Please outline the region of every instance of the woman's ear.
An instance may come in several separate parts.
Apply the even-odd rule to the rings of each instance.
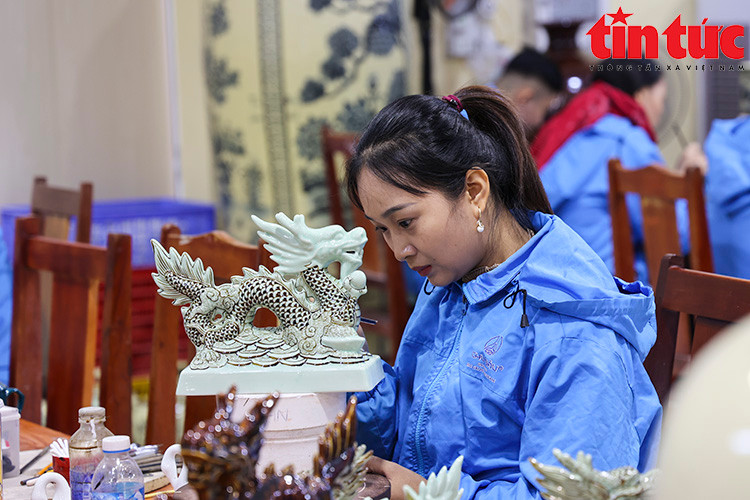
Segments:
[[[482,210],[485,210],[490,194],[490,183],[489,178],[485,170],[479,167],[473,167],[466,172],[465,183],[466,181],[466,190],[469,202],[477,206]]]

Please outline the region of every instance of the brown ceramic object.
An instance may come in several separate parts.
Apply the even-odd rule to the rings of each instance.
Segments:
[[[216,412],[211,419],[201,422],[183,436],[181,453],[188,470],[189,486],[182,488],[176,493],[168,496],[169,500],[219,500],[236,499],[259,500],[330,500],[334,489],[352,494],[364,478],[365,484],[364,490],[374,499],[387,497],[391,487],[385,477],[372,475],[367,479],[363,465],[371,453],[364,453],[364,446],[358,449],[354,440],[356,432],[356,398],[351,398],[346,409],[328,426],[319,441],[319,451],[313,459],[313,470],[309,473],[297,474],[291,466],[277,473],[271,464],[260,477],[256,477],[256,466],[262,442],[262,429],[279,395],[274,393],[258,403],[240,423],[232,423],[236,388],[232,387],[228,394],[220,396]]]
[[[361,500],[369,497],[373,500],[390,499],[391,486],[389,480],[384,476],[372,473],[368,473],[365,478],[365,484],[363,489],[357,493],[356,500]]]

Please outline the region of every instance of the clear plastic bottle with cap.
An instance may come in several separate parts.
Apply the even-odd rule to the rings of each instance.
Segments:
[[[94,472],[92,479],[92,491],[94,500],[144,500],[144,479],[141,470],[129,453],[130,447],[130,436],[119,435],[104,438],[102,443],[104,456]]]
[[[69,441],[71,500],[91,500],[92,496],[91,485],[91,479],[96,468],[103,457],[102,446],[102,439],[114,435],[111,431],[105,427],[106,414],[104,407],[85,407],[78,410],[80,427],[71,437]]]

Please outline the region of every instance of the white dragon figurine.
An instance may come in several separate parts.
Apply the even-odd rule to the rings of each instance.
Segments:
[[[576,459],[558,449],[553,449],[553,454],[565,468],[545,465],[532,458],[529,459],[534,468],[544,476],[538,481],[547,491],[542,493],[542,497],[547,500],[641,500],[647,498],[650,491],[653,487],[658,471],[654,470],[641,474],[636,468],[627,466],[614,469],[610,471],[600,471],[593,468],[591,455],[579,450]]]
[[[172,247],[168,253],[156,240],[152,240],[157,271],[153,276],[162,296],[181,306],[186,333],[196,348],[196,355],[190,365],[193,370],[229,365],[253,365],[265,367],[281,364],[291,366],[362,362],[371,356],[361,351],[364,339],[357,334],[360,318],[357,299],[366,292],[365,274],[357,268],[362,264],[363,249],[367,239],[363,228],[358,227],[348,232],[338,225],[316,229],[307,227],[303,214],[291,219],[281,212],[275,216],[278,224],[251,217],[260,228],[259,233],[277,266],[273,272],[262,266],[257,270],[243,268],[243,276],[233,276],[230,283],[215,285],[212,268],[204,268],[201,259],[193,259],[186,253],[180,254]],[[256,311],[265,307],[275,314],[279,322],[277,327],[258,328],[252,324]],[[334,277],[327,270],[332,262],[340,262],[340,278]]]
[[[449,469],[445,466],[442,467],[437,475],[431,473],[425,482],[420,483],[417,493],[409,486],[404,486],[404,492],[406,500],[459,500],[464,492],[460,488],[461,469],[463,461],[463,456],[459,456],[453,463]]]

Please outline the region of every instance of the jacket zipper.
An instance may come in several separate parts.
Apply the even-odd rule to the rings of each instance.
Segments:
[[[433,392],[436,385],[445,375],[454,358],[454,356],[458,349],[458,344],[462,331],[464,318],[467,312],[468,306],[468,302],[465,296],[463,296],[463,302],[464,306],[461,319],[457,333],[453,340],[449,355],[445,362],[441,367],[437,375],[430,384],[424,398],[421,403],[417,420],[415,432],[415,448],[417,459],[418,473],[425,478],[427,474],[425,467],[424,458],[426,454],[426,445],[422,437],[424,427],[426,408],[428,402],[431,398]]]

